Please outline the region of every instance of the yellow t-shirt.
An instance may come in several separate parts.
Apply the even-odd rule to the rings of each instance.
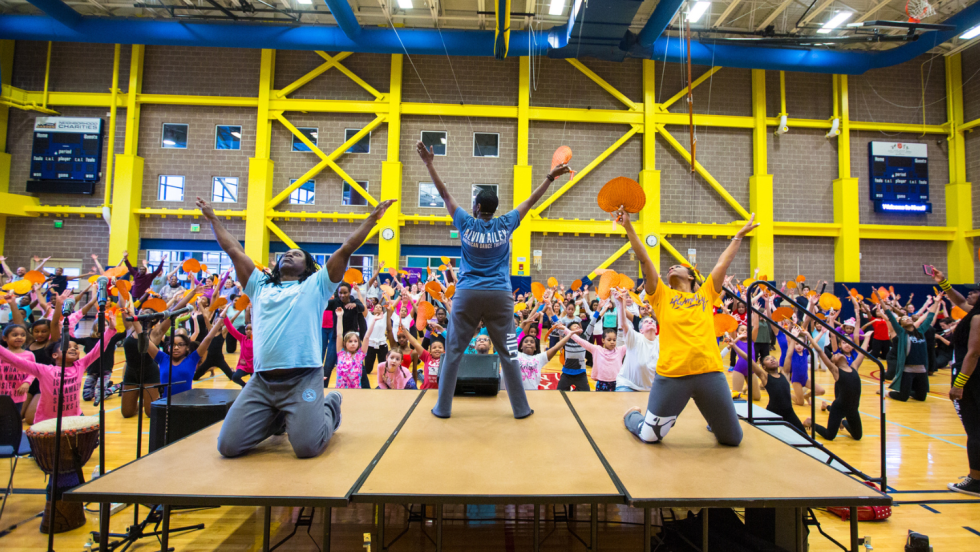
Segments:
[[[660,326],[660,354],[657,366],[657,375],[669,377],[678,377],[723,370],[714,330],[713,305],[720,294],[715,291],[712,277],[710,275],[696,293],[684,293],[672,289],[662,280],[650,300]]]

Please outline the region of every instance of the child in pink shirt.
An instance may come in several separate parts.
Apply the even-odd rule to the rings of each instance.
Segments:
[[[411,371],[402,365],[403,359],[403,354],[398,351],[390,351],[384,363],[378,365],[378,389],[416,389],[417,386],[412,378]]]
[[[430,338],[429,351],[425,350],[416,338],[409,333],[406,333],[411,344],[418,354],[419,361],[423,363],[423,381],[420,389],[438,389],[438,375],[441,358],[445,351],[445,342],[443,338],[438,336],[434,336]]]
[[[49,354],[57,365],[46,365],[24,358],[4,347],[0,347],[0,360],[11,364],[14,368],[37,378],[41,389],[41,396],[33,423],[37,423],[57,416],[57,404],[60,385],[61,357],[60,342],[53,342],[49,347]],[[82,378],[88,366],[100,357],[100,346],[97,345],[83,357],[79,357],[79,345],[70,340],[66,355],[63,412],[65,416],[81,416],[80,397]],[[104,339],[108,342],[115,334],[115,316],[107,317],[107,327]]]
[[[596,381],[595,391],[615,391],[617,377],[621,368],[627,349],[625,345],[617,347],[617,330],[608,328],[603,335],[602,347],[588,342],[577,335],[571,337],[593,355],[593,367],[591,373],[592,379]]]
[[[223,320],[224,326],[232,337],[238,341],[241,346],[239,360],[232,378],[234,382],[244,387],[246,382],[243,379],[244,374],[254,374],[254,365],[253,346],[251,324],[246,325],[244,334],[236,329],[233,324],[234,320],[241,312],[239,310],[231,320],[226,316]]]
[[[31,384],[36,379],[32,376],[17,370],[13,365],[5,360],[0,359],[0,395],[10,396],[20,411]],[[28,360],[34,360],[34,354],[30,351],[23,348],[27,338],[27,330],[19,324],[10,324],[4,329],[3,338],[11,353]]]

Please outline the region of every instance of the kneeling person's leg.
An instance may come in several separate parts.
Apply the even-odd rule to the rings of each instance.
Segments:
[[[323,373],[321,368],[308,368],[281,383],[282,387],[277,393],[279,401],[277,407],[286,413],[285,420],[287,433],[295,454],[300,458],[308,458],[317,456],[324,450],[340,421],[340,395],[332,393],[325,400]]]
[[[218,437],[218,450],[223,456],[234,457],[245,453],[271,435],[275,429],[273,423],[278,411],[274,406],[275,398],[268,382],[259,373],[255,373],[247,386],[242,389],[226,416]]]
[[[686,377],[693,387],[691,393],[696,405],[706,420],[719,443],[727,445],[736,446],[740,444],[743,434],[734,406],[726,379],[722,372],[710,372]]]
[[[690,388],[684,384],[681,378],[674,378],[658,376],[654,380],[649,394],[647,411],[645,416],[637,412],[631,413],[625,420],[628,429],[644,442],[653,443],[661,441],[667,434],[673,426],[678,416],[684,409],[691,396]]]

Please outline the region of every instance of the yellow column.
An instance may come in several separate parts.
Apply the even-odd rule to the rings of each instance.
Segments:
[[[750,259],[751,267],[759,269],[761,275],[767,275],[770,279],[774,277],[774,232],[773,223],[774,219],[773,176],[768,173],[768,131],[766,121],[765,70],[753,69],[752,74],[753,148],[753,174],[750,178],[750,210],[755,213],[755,221],[760,224],[750,242]]]
[[[524,201],[532,194],[532,166],[528,164],[529,148],[530,58],[521,56],[520,63],[518,108],[517,131],[517,157],[514,169],[513,204],[515,206]],[[511,275],[516,276],[531,276],[531,233],[529,225],[524,223],[512,235],[512,262]]]
[[[387,160],[382,163],[382,177],[380,201],[392,199],[398,200],[385,214],[379,222],[380,226],[378,252],[379,261],[384,261],[387,267],[399,269],[400,253],[400,218],[402,211],[402,164],[400,160],[400,114],[402,90],[403,54],[392,54],[389,90],[389,110],[387,118]]]
[[[639,181],[646,196],[646,204],[639,214],[639,225],[647,251],[658,271],[660,270],[660,226],[661,218],[660,171],[655,169],[656,137],[656,100],[655,91],[656,77],[654,61],[644,59],[642,63],[644,110],[644,129],[642,163],[642,168],[639,175]],[[651,241],[650,236],[656,237],[655,245],[650,246]]]
[[[858,179],[851,177],[850,164],[849,105],[847,75],[833,77],[834,89],[834,102],[840,117],[840,133],[837,138],[839,175],[833,182],[834,222],[841,225],[840,235],[835,239],[835,282],[860,282],[860,245],[859,228],[860,220]]]
[[[141,207],[144,160],[137,155],[138,138],[140,119],[140,107],[136,97],[141,91],[143,67],[144,45],[133,45],[131,55],[128,90],[124,152],[115,157],[111,218],[111,228],[109,244],[109,264],[116,264],[121,260],[123,251],[127,250],[135,256],[139,248],[139,216],[134,212]]]
[[[947,226],[956,228],[954,239],[948,243],[947,255],[948,263],[948,278],[953,284],[974,283],[974,267],[973,240],[966,237],[966,232],[972,230],[972,202],[971,183],[966,181],[966,170],[964,133],[959,129],[963,124],[963,103],[961,57],[959,53],[945,58],[946,66],[947,109],[950,132],[948,140],[949,144],[949,172],[950,180],[945,189],[946,212]]]
[[[272,198],[274,167],[274,162],[270,159],[272,122],[269,115],[269,101],[274,82],[275,50],[264,49],[261,54],[260,79],[258,101],[255,157],[249,159],[249,169],[246,210],[246,230],[244,247],[247,254],[255,261],[265,265],[269,265],[269,232],[266,222],[267,206]]]
[[[11,158],[10,154],[6,152],[9,108],[0,104],[0,192],[9,192]],[[11,76],[13,64],[14,40],[0,40],[0,84],[7,85],[11,84]],[[6,216],[0,216],[0,254],[3,254]]]

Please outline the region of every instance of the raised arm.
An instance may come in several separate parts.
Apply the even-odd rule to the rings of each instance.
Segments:
[[[371,231],[387,210],[396,200],[391,199],[380,202],[374,210],[346,240],[329,258],[326,263],[329,277],[332,282],[340,282],[347,268],[350,257],[364,242]],[[236,266],[236,272],[240,274]]]
[[[547,191],[549,187],[555,180],[558,177],[571,171],[566,164],[561,164],[552,169],[542,182],[531,194],[528,198],[517,206],[519,218],[522,220],[527,214],[536,202],[540,200]]]
[[[247,285],[249,279],[255,268],[255,263],[246,253],[239,241],[226,230],[208,203],[200,197],[196,197],[196,206],[201,210],[202,214],[210,223],[217,242],[224,252],[230,257],[235,268],[236,274],[243,285]]]
[[[434,154],[431,147],[427,149],[421,141],[417,141],[416,149],[441,197],[450,216],[454,217],[457,209],[459,208],[458,204],[449,192],[448,189],[439,176],[433,165],[434,158]]]
[[[2,267],[3,274],[10,279],[14,278],[14,275],[5,261],[6,257],[0,255],[0,267]]]
[[[577,330],[576,332],[569,332],[563,325],[559,324],[554,327],[555,330],[564,330],[564,334],[554,347],[549,348],[546,352],[547,357],[549,361],[564,347],[569,339],[574,335],[581,332],[581,330]]]
[[[409,342],[418,355],[421,356],[425,350],[420,343],[416,338],[412,336],[411,332],[404,332]],[[376,320],[372,321],[371,325],[372,329]],[[367,343],[367,339],[363,342]],[[370,329],[368,333],[370,334]]]
[[[637,234],[632,225],[629,214],[622,210],[616,212],[617,219],[623,227],[626,233],[632,248],[640,262],[642,274],[641,275],[644,280],[645,290],[648,295],[652,296],[655,292],[660,282],[660,278],[655,266],[648,253],[645,246]]]
[[[214,324],[208,333],[198,346],[198,351],[204,351],[199,353],[200,359],[198,365],[202,364],[207,357],[209,347],[212,340],[220,333],[222,326],[221,324]],[[221,315],[223,318],[227,308],[226,306]]]
[[[851,366],[856,371],[862,364],[864,360],[865,355],[859,353],[857,358]],[[862,343],[862,348],[866,351],[868,350],[872,336],[869,332],[865,337]]]
[[[715,288],[716,293],[720,293],[729,267],[738,252],[741,243],[744,237],[750,232],[760,225],[754,222],[755,214],[753,213],[746,225],[734,236],[728,246],[719,258],[711,273]]]

